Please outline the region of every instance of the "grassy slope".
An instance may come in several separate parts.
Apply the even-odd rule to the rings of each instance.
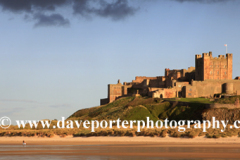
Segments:
[[[204,109],[202,102],[202,98],[197,104],[196,100],[192,103],[186,106],[178,106],[172,107],[168,101],[161,101],[160,99],[156,99],[144,97],[136,97],[138,98],[130,97],[125,97],[117,100],[111,103],[97,107],[87,109],[83,109],[76,112],[69,117],[69,119],[79,119],[84,120],[88,119],[89,120],[93,119],[100,120],[104,119],[104,120],[121,118],[119,119],[124,120],[146,120],[146,117],[150,117],[150,119],[155,121],[159,119],[165,119],[167,118],[171,120],[189,119],[193,120],[197,119],[202,120],[201,114]]]
[[[211,100],[207,98],[178,98],[178,101],[181,102],[186,102],[197,103],[210,104],[215,102],[211,101],[209,101]],[[167,98],[164,100],[175,101],[177,100],[174,98]]]
[[[191,99],[180,99],[180,101],[189,102],[189,104],[184,106],[176,105],[172,105],[167,101],[163,101],[159,99],[140,97],[136,98],[132,97],[126,97],[117,100],[109,104],[80,110],[71,115],[68,119],[75,120],[90,120],[94,119],[99,120],[117,119],[119,118],[122,120],[146,120],[146,117],[150,117],[151,120],[155,120],[168,118],[170,120],[201,120],[204,118],[204,114],[208,116],[212,116],[216,113],[215,109],[209,111],[205,113],[203,104],[208,103],[210,99],[197,99],[199,98]],[[55,135],[59,135],[64,138],[66,135],[83,136],[105,136],[109,135],[116,136],[158,136],[165,137],[167,133],[173,137],[182,137],[186,136],[192,138],[198,136],[202,136],[206,135],[206,137],[211,138],[215,138],[239,135],[240,137],[240,133],[239,129],[228,129],[224,132],[220,132],[220,129],[208,129],[207,132],[204,132],[200,129],[193,129],[195,128],[188,129],[184,132],[180,132],[176,129],[169,129],[164,128],[160,129],[145,129],[140,132],[136,132],[136,126],[132,129],[127,129],[125,130],[116,128],[108,129],[96,129],[96,132],[91,132],[90,129],[78,128],[71,129],[52,129],[54,124],[56,126],[57,121],[52,121],[50,129],[42,129],[41,125],[35,129],[31,129],[29,126],[24,129],[18,129],[17,126],[12,126],[6,130],[0,128],[0,136],[28,136],[51,137]],[[235,111],[229,110],[219,109],[219,116],[225,116],[225,118],[230,119],[232,115],[238,115],[240,111],[235,113]],[[222,102],[224,103],[230,100],[226,99]],[[219,117],[219,119],[224,119],[224,117]],[[169,100],[174,102],[174,99]],[[234,101],[230,98],[231,102]],[[229,112],[228,116],[225,115]]]

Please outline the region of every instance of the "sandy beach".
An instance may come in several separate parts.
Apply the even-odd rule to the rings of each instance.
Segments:
[[[202,137],[193,138],[173,138],[168,136],[164,138],[158,137],[145,137],[141,136],[137,137],[113,137],[109,136],[105,137],[75,137],[69,136],[62,138],[58,136],[54,136],[53,138],[24,137],[0,137],[0,145],[3,149],[5,145],[11,148],[11,145],[16,146],[21,146],[20,150],[1,150],[0,155],[8,156],[29,155],[40,155],[85,156],[105,156],[130,157],[156,157],[179,158],[223,158],[227,159],[232,158],[240,158],[240,153],[237,151],[240,151],[240,138],[236,137],[226,138],[211,139]],[[27,147],[21,147],[23,139],[27,143]],[[64,148],[70,146],[72,148]],[[53,146],[54,150],[50,147]],[[33,149],[39,147],[38,149]]]

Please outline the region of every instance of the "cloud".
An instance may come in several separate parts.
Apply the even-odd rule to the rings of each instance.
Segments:
[[[71,105],[67,104],[60,104],[56,105],[51,105],[48,107],[57,108],[66,108],[73,107]]]
[[[1,99],[0,101],[3,102],[17,102],[30,103],[34,103],[41,104],[39,102],[30,100],[26,100],[16,99]]]
[[[0,5],[2,6],[3,10],[8,10],[14,12],[33,12],[36,10],[43,10],[52,11],[56,9],[56,7],[62,6],[67,4],[70,1],[68,0],[0,0]]]
[[[102,3],[102,8],[96,11],[96,15],[97,14],[103,17],[110,17],[114,20],[117,20],[125,18],[127,16],[133,15],[139,9],[136,9],[132,7],[128,6],[127,0],[119,0],[114,3],[110,4],[104,3]]]
[[[43,14],[35,14],[34,17],[35,20],[37,20],[37,23],[35,23],[34,27],[50,26],[64,26],[66,27],[70,25],[70,24],[69,20],[64,18],[62,15],[58,14],[45,15]]]
[[[20,107],[17,107],[13,108],[1,109],[1,115],[0,116],[8,116],[13,115],[20,112],[26,110],[24,108]]]
[[[3,11],[9,11],[17,14],[21,13],[26,15],[24,16],[25,21],[27,16],[28,17],[27,21],[37,21],[34,27],[63,26],[69,26],[70,22],[66,17],[60,10],[66,10],[71,11],[76,16],[88,18],[96,17],[96,16],[105,18],[109,18],[113,20],[121,20],[133,15],[140,9],[129,5],[129,0],[0,0],[0,6]]]
[[[180,3],[185,2],[192,2],[205,3],[213,3],[226,2],[230,0],[175,0],[173,1],[182,2]],[[231,0],[229,1],[234,1],[232,0]]]
[[[114,2],[110,3],[105,2],[107,1],[101,0],[97,2],[98,7],[91,7],[91,6],[88,0],[84,0],[80,1],[75,0],[74,3],[73,7],[74,11],[74,14],[79,14],[83,16],[96,15],[102,17],[108,18],[108,17],[114,20],[118,20],[123,19],[127,17],[135,14],[138,9],[130,6],[128,5],[128,1],[126,0],[118,0]]]

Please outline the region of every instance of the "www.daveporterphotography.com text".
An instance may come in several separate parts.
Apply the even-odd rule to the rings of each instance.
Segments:
[[[119,129],[125,129],[137,127],[137,132],[141,132],[144,128],[157,128],[155,129],[168,128],[175,129],[177,128],[179,132],[183,132],[192,127],[198,129],[202,129],[204,133],[205,132],[210,128],[217,129],[221,128],[221,132],[224,132],[227,126],[229,121],[227,120],[218,120],[214,117],[213,116],[211,121],[207,120],[178,120],[180,121],[172,120],[167,120],[169,119],[153,121],[148,117],[146,117],[146,120],[122,120],[119,118],[115,120],[99,120],[101,121],[95,120],[66,120],[64,116],[61,118],[62,119],[57,121],[56,125],[52,125],[52,128],[60,128],[58,129],[65,128],[69,128],[67,129],[76,128],[80,128],[82,127],[86,129],[90,129],[92,133],[96,131],[95,130],[99,128],[103,129],[108,128],[113,128],[113,126],[115,126]],[[17,123],[18,128],[25,128],[28,123],[31,128],[37,128],[39,124],[40,126],[41,124],[43,128],[50,128],[51,124],[51,120],[16,120],[16,125]],[[240,121],[236,120],[233,124],[234,125],[230,125],[230,129],[232,128],[236,128],[236,129],[240,128]],[[0,122],[1,123],[3,124],[5,122]]]

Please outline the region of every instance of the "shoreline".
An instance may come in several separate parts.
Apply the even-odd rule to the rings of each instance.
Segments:
[[[141,136],[133,137],[121,136],[123,137],[117,136],[104,136],[80,137],[76,137],[70,136],[62,137],[55,135],[55,136],[51,138],[45,137],[26,137],[22,136],[6,137],[0,137],[0,145],[17,145],[22,144],[23,139],[28,145],[88,145],[109,144],[164,144],[174,144],[178,145],[187,144],[198,144],[196,145],[203,144],[240,144],[240,138],[237,136],[229,137],[225,138],[219,137],[221,138],[208,138],[204,137],[188,138],[181,138],[169,137],[169,136],[162,138],[164,137],[149,137]]]
[[[226,158],[224,159],[232,158],[239,159],[240,157],[239,150],[240,152],[240,138],[236,137],[212,139],[202,137],[190,138],[184,138],[164,137],[166,138],[158,137],[146,137],[142,136],[136,137],[116,137],[110,136],[88,137],[77,137],[69,136],[62,138],[59,136],[55,136],[51,138],[35,137],[0,137],[0,148],[2,148],[0,155],[8,157],[21,156],[59,156],[57,157],[65,156],[69,158],[71,157],[80,159],[85,157],[92,158],[95,156],[106,157],[112,157],[121,159],[128,158],[134,159],[146,158],[151,159],[151,157],[162,158],[200,158]],[[22,143],[23,139],[27,144],[24,148]]]

